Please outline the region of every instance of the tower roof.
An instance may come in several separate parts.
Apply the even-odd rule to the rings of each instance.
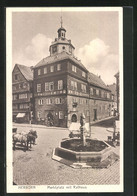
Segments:
[[[62,30],[66,32],[66,30],[63,26],[63,20],[61,15],[61,26],[58,30],[57,32],[61,31]]]
[[[60,27],[57,32],[61,31],[62,30],[66,32],[66,29],[64,27]]]

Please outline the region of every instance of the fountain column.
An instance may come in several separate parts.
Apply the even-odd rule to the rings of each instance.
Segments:
[[[80,125],[81,123],[80,129],[81,135],[81,139],[83,142],[83,146],[86,146],[86,138],[85,131],[86,133],[85,122],[85,116],[83,112],[80,117]]]

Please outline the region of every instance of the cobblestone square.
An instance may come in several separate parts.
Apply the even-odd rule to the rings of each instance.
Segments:
[[[13,153],[13,182],[18,185],[77,185],[98,185],[109,184],[111,185],[120,183],[120,161],[116,162],[107,169],[74,169],[67,166],[56,161],[52,160],[52,153],[54,148],[58,146],[60,141],[64,138],[68,137],[69,133],[68,129],[62,128],[51,127],[47,127],[39,125],[14,124],[13,127],[17,127],[18,132],[24,131],[28,131],[32,128],[37,131],[38,137],[36,141],[36,145],[32,145],[31,150],[25,151],[22,149],[16,149]],[[100,127],[91,127],[92,132],[91,136],[98,139],[107,140],[107,136],[112,134],[112,128],[109,129]],[[112,149],[115,153],[119,155],[119,147],[112,147]]]

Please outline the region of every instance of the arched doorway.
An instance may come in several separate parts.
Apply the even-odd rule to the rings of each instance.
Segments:
[[[73,114],[71,118],[71,122],[77,122],[77,115],[75,114]]]
[[[53,126],[54,124],[54,120],[53,116],[51,112],[50,111],[47,115],[48,123],[49,126]]]

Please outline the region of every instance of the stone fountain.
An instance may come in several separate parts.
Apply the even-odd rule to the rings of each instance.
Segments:
[[[52,159],[53,159],[69,166],[75,168],[106,168],[113,164],[113,163],[119,159],[119,156],[115,154],[112,150],[112,148],[109,144],[104,141],[99,140],[95,139],[87,138],[87,134],[88,132],[86,128],[85,127],[85,116],[83,113],[80,118],[80,125],[81,123],[80,130],[80,138],[69,138],[61,141],[61,142],[58,147],[53,150],[53,154]]]

